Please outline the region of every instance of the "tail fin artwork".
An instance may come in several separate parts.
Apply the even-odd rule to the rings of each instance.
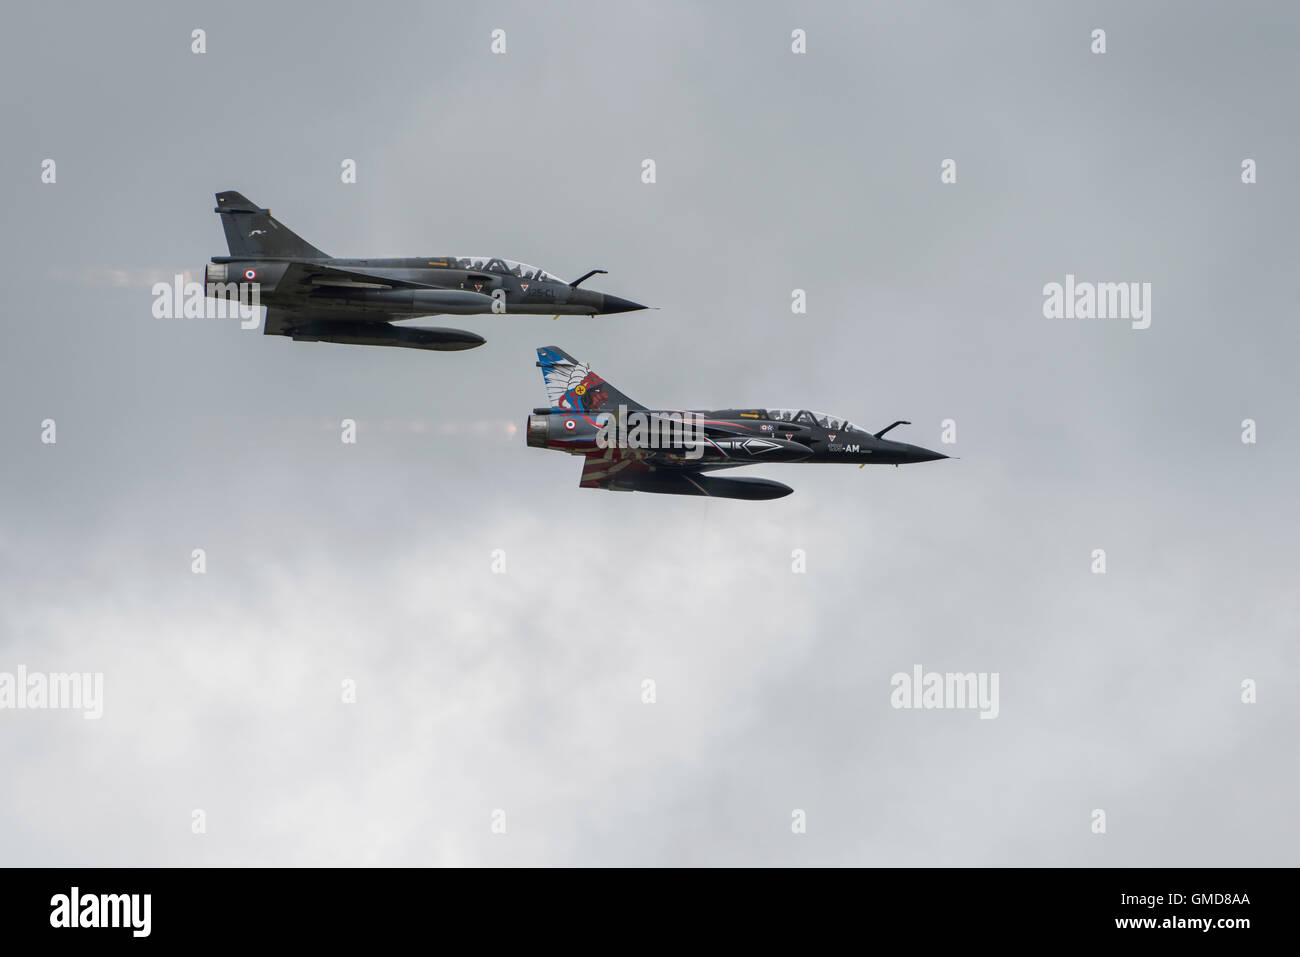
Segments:
[[[556,346],[537,348],[538,365],[541,369],[552,410],[570,412],[591,412],[615,410],[621,405],[630,410],[646,409],[594,373],[588,364],[579,362]]]
[[[220,216],[227,240],[230,256],[237,259],[293,258],[314,259],[329,259],[328,254],[313,246],[272,217],[270,210],[258,207],[240,193],[233,191],[216,193],[217,206],[215,210]]]

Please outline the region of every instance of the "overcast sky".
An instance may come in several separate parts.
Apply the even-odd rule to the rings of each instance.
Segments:
[[[1285,3],[919,4],[234,4],[16,5],[0,38],[0,170],[6,190],[0,400],[0,671],[103,672],[105,714],[0,710],[0,863],[25,865],[374,864],[1297,865],[1297,416],[1295,291],[1300,10]],[[154,319],[150,285],[227,252],[212,193],[238,189],[316,246],[338,256],[503,255],[570,277],[605,267],[593,287],[661,308],[606,318],[452,317],[489,341],[463,354],[291,342],[224,321]],[[908,418],[896,436],[961,458],[897,469],[778,465],[745,470],[796,488],[777,502],[721,501],[579,489],[580,460],[524,446],[523,421],[545,396],[533,349],[557,344],[651,407],[811,407],[875,428]],[[914,668],[1000,674],[1000,715],[892,709],[889,679]],[[1043,318],[1044,284],[1078,280],[1152,283],[1151,324]],[[357,444],[339,441],[344,417],[358,421]],[[807,290],[807,315],[790,312],[793,289]],[[340,183],[342,160],[357,161],[358,182]],[[1241,703],[1243,679],[1257,681],[1258,703]],[[207,574],[191,573],[193,549],[206,549]]]

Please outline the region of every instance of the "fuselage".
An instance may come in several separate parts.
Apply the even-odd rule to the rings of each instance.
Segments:
[[[723,410],[634,410],[624,412],[576,412],[537,408],[527,422],[527,444],[586,456],[614,447],[662,468],[707,469],[765,462],[828,462],[895,465],[938,460],[948,456],[918,446],[879,437],[843,420],[802,410],[733,409]]]
[[[382,312],[398,318],[440,314],[476,314],[491,313],[553,315],[595,315],[631,311],[646,308],[638,303],[568,283],[541,269],[494,257],[430,257],[367,259],[326,259],[214,257],[206,275],[206,283],[257,281],[262,305],[279,305],[330,316]],[[317,263],[341,270],[357,270],[378,281],[315,280],[305,301],[301,288],[282,289],[280,283],[291,263]],[[384,288],[382,279],[431,288]]]

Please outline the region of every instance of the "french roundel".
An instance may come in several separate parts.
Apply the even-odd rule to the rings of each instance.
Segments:
[[[567,419],[564,424],[565,429],[571,431],[576,428],[576,424],[574,420],[570,419]]]
[[[244,279],[251,281],[256,279],[256,271],[252,269],[247,269],[244,273]]]

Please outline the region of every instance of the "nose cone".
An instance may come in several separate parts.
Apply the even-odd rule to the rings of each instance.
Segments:
[[[603,314],[620,313],[647,309],[647,306],[632,301],[608,294],[603,294],[600,311]]]
[[[913,445],[903,444],[904,455],[903,456],[903,461],[909,463],[915,463],[940,460],[948,458],[945,454],[940,453],[917,446]]]
[[[919,446],[886,440],[878,440],[878,444],[874,448],[873,461],[883,464],[891,464],[898,465],[941,460],[949,457],[945,455]]]

